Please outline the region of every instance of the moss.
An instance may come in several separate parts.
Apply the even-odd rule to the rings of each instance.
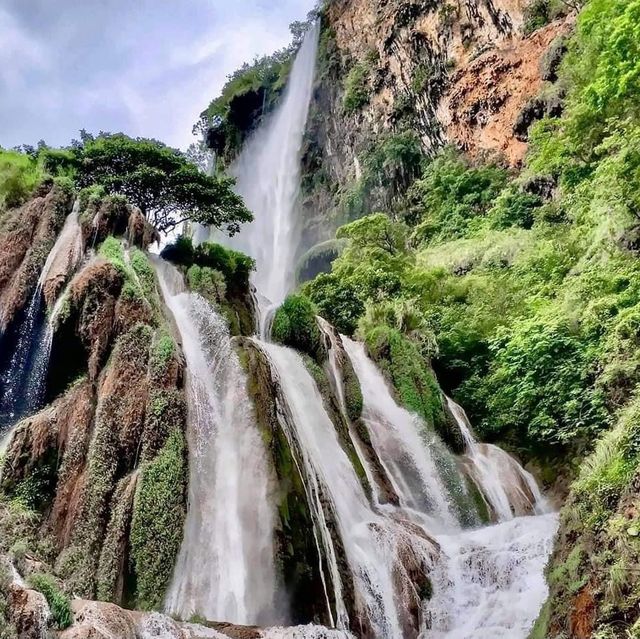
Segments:
[[[303,360],[306,368],[313,378],[322,397],[324,407],[336,430],[340,444],[349,459],[354,470],[366,493],[370,496],[371,490],[365,470],[355,448],[350,436],[348,426],[345,422],[336,398],[334,397],[331,385],[323,369],[312,359],[308,356],[304,356]]]
[[[529,635],[529,639],[547,639],[548,635],[548,630],[550,619],[550,602],[546,601],[541,610]]]
[[[366,63],[357,63],[351,69],[345,79],[344,89],[343,104],[346,113],[353,113],[361,109],[369,102],[371,90],[369,81],[370,73],[370,66]]]
[[[176,356],[177,352],[177,346],[173,337],[166,327],[161,327],[154,335],[150,356],[150,367],[152,379],[161,379],[165,374],[167,369]]]
[[[164,445],[170,433],[174,430],[184,430],[186,426],[186,419],[187,409],[184,394],[181,390],[173,389],[163,389],[155,388],[150,391],[146,414],[143,439],[144,443],[142,453],[142,460],[151,459]]]
[[[74,533],[74,543],[85,550],[84,556],[78,572],[73,578],[79,587],[79,594],[90,598],[95,594],[97,566],[110,514],[110,503],[119,473],[124,474],[134,465],[137,452],[136,443],[141,434],[143,410],[139,407],[139,393],[144,392],[147,374],[149,353],[152,331],[148,325],[139,324],[118,339],[112,355],[107,374],[113,381],[112,393],[102,396],[97,411],[93,437],[90,447],[85,498],[78,526]]]
[[[284,302],[278,309],[273,320],[272,331],[272,340],[293,348],[316,359],[319,357],[321,346],[321,335],[316,318],[317,312],[315,306],[305,295],[289,295]]]
[[[157,295],[155,276],[153,268],[146,254],[138,248],[134,247],[130,250],[130,264],[132,269],[135,274],[145,296],[149,302],[154,302]]]
[[[29,576],[29,585],[43,594],[49,606],[51,613],[53,622],[58,630],[63,630],[71,625],[72,621],[72,614],[71,605],[69,599],[61,590],[55,580],[51,575],[43,573],[38,573]]]
[[[129,476],[120,480],[112,501],[110,518],[101,552],[97,573],[97,599],[104,601],[122,603],[124,586],[124,576],[127,560],[129,530],[133,506],[133,491],[131,485],[135,486],[136,477]]]
[[[459,434],[451,429],[443,406],[442,393],[434,374],[417,346],[396,329],[385,326],[378,326],[364,334],[365,341],[370,354],[390,379],[401,403],[408,409],[416,413],[435,429],[454,450],[460,450]]]
[[[209,267],[204,267],[194,264],[187,270],[187,281],[190,289],[200,294],[213,303],[220,303],[225,299],[226,291],[226,281],[222,272]]]
[[[156,458],[143,466],[135,498],[131,527],[131,554],[136,578],[137,594],[137,605],[143,609],[153,609],[161,606],[165,591],[169,583],[182,538],[184,520],[186,515],[187,460],[186,455],[187,446],[183,432],[175,429]]]
[[[343,364],[342,370],[344,397],[347,415],[351,422],[357,422],[362,415],[363,405],[363,397],[360,383],[348,356]]]

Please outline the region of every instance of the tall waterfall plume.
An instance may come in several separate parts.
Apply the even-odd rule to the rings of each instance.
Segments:
[[[181,276],[173,266],[158,259],[156,267],[164,299],[176,321],[188,367],[188,435],[190,460],[189,503],[183,541],[166,601],[168,611],[187,618],[195,614],[242,624],[275,623],[283,620],[276,602],[277,587],[273,553],[274,513],[269,488],[271,484],[265,448],[252,415],[244,374],[234,350],[225,320],[198,294],[186,292]]]
[[[316,24],[308,31],[294,62],[285,95],[276,110],[246,144],[233,169],[237,182],[236,189],[254,215],[254,219],[231,243],[255,258],[257,266],[254,283],[259,292],[273,304],[280,304],[293,285],[295,261],[300,239],[299,197],[300,193],[300,155],[312,92],[320,25]]]

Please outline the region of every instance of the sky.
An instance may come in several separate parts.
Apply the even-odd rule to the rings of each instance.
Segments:
[[[50,146],[66,146],[84,128],[93,133],[100,131],[122,131],[133,136],[155,137],[175,147],[186,148],[194,139],[191,130],[200,113],[220,91],[228,74],[257,55],[270,53],[288,44],[290,40],[288,25],[296,19],[304,19],[316,0],[47,0],[0,0],[0,146],[6,148],[22,144],[35,144],[43,138]]]

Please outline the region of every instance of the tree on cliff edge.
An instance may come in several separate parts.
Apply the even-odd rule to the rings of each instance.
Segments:
[[[80,143],[76,142],[70,151],[77,184],[82,187],[98,184],[103,186],[108,194],[122,194],[133,204],[139,207],[147,219],[161,232],[166,232],[187,220],[221,228],[231,234],[238,232],[241,223],[251,221],[252,216],[240,197],[232,191],[233,179],[225,177],[212,177],[205,174],[182,153],[155,140],[142,138],[133,139],[123,134],[109,134],[103,133],[96,137],[85,135]]]

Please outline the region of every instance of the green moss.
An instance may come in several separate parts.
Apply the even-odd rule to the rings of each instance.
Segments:
[[[318,358],[321,346],[321,335],[316,319],[317,311],[312,302],[304,295],[298,294],[288,296],[284,302],[278,309],[275,315],[272,327],[272,337],[274,341],[289,346],[309,355],[314,358]]]
[[[53,622],[58,630],[63,630],[71,625],[73,616],[69,599],[61,590],[55,580],[51,575],[43,573],[36,573],[29,577],[29,585],[40,592],[45,596],[51,612]]]
[[[554,586],[561,585],[563,591],[566,595],[577,594],[584,586],[588,580],[588,570],[585,570],[583,564],[586,558],[584,548],[579,544],[573,548],[564,562],[556,566],[549,574],[549,583]]]
[[[347,357],[342,368],[344,397],[346,406],[347,417],[354,423],[361,417],[363,408],[363,396],[359,380],[350,361]]]
[[[127,270],[125,266],[124,248],[120,240],[112,236],[105,239],[98,249],[98,255],[112,263],[123,275],[127,275]]]
[[[348,426],[345,422],[342,413],[334,396],[330,383],[324,370],[311,357],[304,355],[303,360],[306,368],[313,378],[318,389],[322,397],[324,407],[336,430],[340,443],[360,481],[366,493],[370,494],[371,490],[365,470],[354,446],[350,436]]]
[[[225,277],[222,272],[206,266],[202,267],[194,263],[187,271],[187,281],[190,289],[197,292],[210,301],[215,304],[219,304],[225,300],[226,290],[226,282]]]
[[[447,424],[442,401],[442,394],[436,379],[427,363],[415,344],[395,329],[384,326],[377,326],[367,332],[364,337],[368,350],[372,357],[389,376],[401,402],[405,407],[419,415],[448,439],[450,435],[445,431]]]
[[[186,441],[181,431],[175,429],[156,458],[143,466],[136,494],[131,525],[131,555],[136,577],[137,593],[137,605],[143,609],[153,609],[161,606],[165,591],[169,583],[182,539],[183,527],[186,511],[187,462],[186,457]]]
[[[550,602],[546,601],[541,610],[529,635],[528,639],[547,639],[548,635],[548,629],[551,615]]]
[[[150,370],[154,379],[158,379],[162,377],[170,363],[173,361],[177,354],[177,346],[173,337],[166,327],[161,327],[154,335],[150,356]]]
[[[148,301],[152,302],[156,302],[157,293],[155,275],[153,268],[146,254],[137,247],[130,248],[130,266],[135,274],[145,296]]]

